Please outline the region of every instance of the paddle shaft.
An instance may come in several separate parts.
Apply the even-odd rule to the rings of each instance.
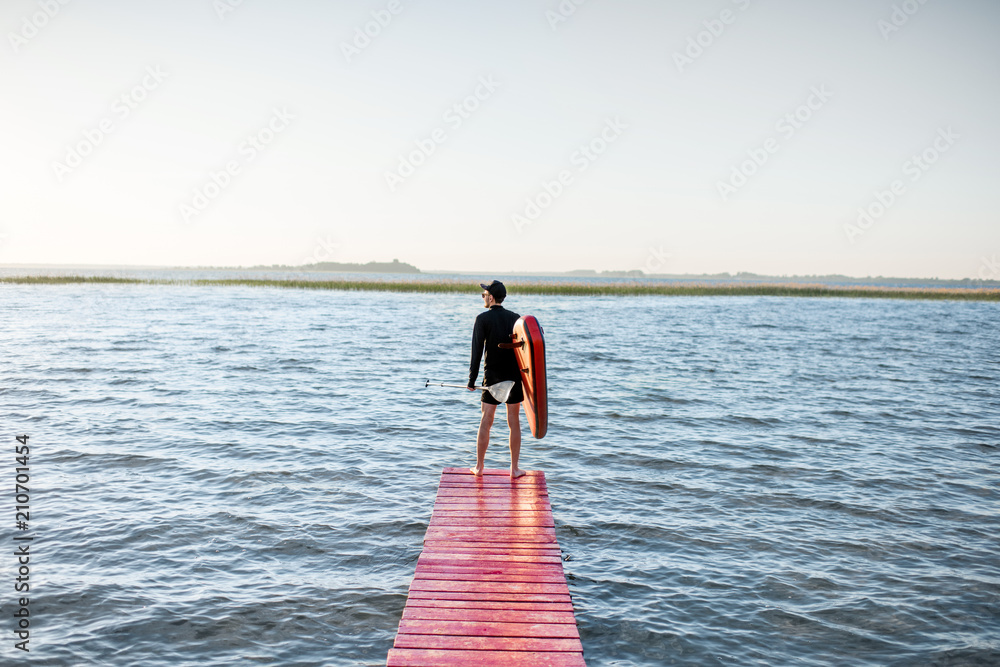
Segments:
[[[489,392],[492,397],[501,403],[506,402],[515,384],[515,381],[502,381],[489,386],[472,387],[469,389],[476,389]],[[462,385],[443,383],[431,383],[428,379],[424,386],[435,386],[461,388],[470,388]]]

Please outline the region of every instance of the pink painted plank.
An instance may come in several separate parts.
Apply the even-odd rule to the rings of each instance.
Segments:
[[[557,584],[565,581],[565,576],[561,574],[554,575],[546,574],[488,573],[462,572],[449,571],[445,572],[434,572],[422,571],[417,573],[415,580],[434,581],[491,582],[524,583]]]
[[[543,499],[548,501],[548,495],[542,491],[530,490],[490,489],[482,489],[459,487],[445,487],[438,490],[438,499],[447,498],[481,499],[487,501],[491,500],[495,501],[508,500],[526,501]]]
[[[556,584],[538,583],[521,583],[444,581],[415,579],[411,583],[409,591],[442,591],[476,593],[493,594],[540,594],[569,595],[567,583]]]
[[[452,493],[435,496],[435,506],[447,504],[470,504],[482,506],[488,505],[509,506],[520,504],[536,504],[551,507],[549,497],[545,495],[535,494],[523,494],[513,495],[508,493],[503,495],[497,494],[488,495],[484,493],[475,495],[464,493],[464,489],[446,489]]]
[[[429,524],[435,522],[441,525],[448,525],[450,521],[454,525],[481,525],[485,527],[494,526],[533,526],[540,525],[544,527],[554,527],[554,522],[550,514],[547,518],[542,512],[528,513],[523,513],[519,515],[514,515],[502,512],[498,512],[491,515],[487,513],[459,513],[443,511],[434,513],[429,520]]]
[[[424,553],[438,555],[448,554],[461,555],[509,555],[561,557],[561,552],[557,543],[478,543],[460,544],[453,540],[438,540],[426,542],[424,548]]]
[[[404,610],[402,619],[407,620],[438,620],[479,622],[526,623],[567,624],[575,627],[576,622],[573,611],[566,612],[532,611],[498,609],[454,609],[411,607],[407,606]]]
[[[433,516],[439,512],[451,514],[459,513],[474,514],[494,514],[502,516],[515,516],[520,513],[530,514],[535,513],[544,513],[551,514],[551,507],[545,503],[520,503],[522,502],[496,504],[492,503],[486,504],[473,504],[462,502],[449,503],[445,502],[435,506],[430,516]]]
[[[494,527],[488,526],[483,527],[463,525],[450,525],[446,524],[441,526],[429,526],[426,535],[426,539],[440,539],[433,536],[446,533],[461,537],[478,535],[502,536],[505,540],[520,541],[520,536],[529,536],[533,539],[540,535],[544,535],[555,538],[555,532],[554,527],[533,526],[498,526]]]
[[[390,649],[387,667],[586,667],[581,653],[561,652],[537,653],[523,653],[503,651],[438,650],[432,649]]]
[[[429,540],[442,541],[454,541],[459,540],[475,544],[481,543],[505,544],[509,540],[516,540],[520,544],[537,546],[556,543],[556,538],[554,534],[543,532],[532,532],[521,530],[516,532],[475,530],[471,531],[465,531],[434,527],[428,529],[427,535]]]
[[[451,475],[441,475],[440,486],[459,485],[481,488],[502,488],[520,490],[520,489],[543,488],[547,486],[543,478],[523,477],[513,481],[506,477],[494,477],[476,479],[471,476]]]
[[[475,530],[469,531],[455,530],[450,527],[434,527],[428,529],[428,539],[447,542],[461,541],[466,542],[473,546],[487,546],[491,544],[509,544],[508,540],[517,540],[517,544],[537,547],[556,544],[556,538],[554,534],[540,531],[536,532],[524,530],[512,531],[488,530]]]
[[[506,512],[524,511],[533,512],[551,512],[551,505],[547,498],[521,499],[499,498],[488,499],[481,497],[446,496],[438,498],[433,508],[434,511],[468,511],[491,512],[497,511]]]
[[[492,545],[488,544],[475,546],[461,545],[454,542],[450,542],[438,546],[426,544],[419,558],[433,559],[450,558],[470,560],[482,559],[487,560],[505,560],[529,562],[562,562],[561,551],[557,543],[549,545],[543,545],[535,544],[528,547],[512,547],[508,545]]]
[[[544,503],[520,503],[488,504],[472,504],[461,502],[454,503],[442,503],[436,506],[431,516],[438,512],[453,513],[467,513],[471,514],[484,513],[496,513],[502,515],[515,515],[519,513],[551,513],[551,507]]]
[[[547,493],[547,487],[544,483],[526,482],[520,482],[513,484],[497,482],[479,482],[468,480],[459,480],[444,480],[439,484],[439,489],[452,488],[473,489],[494,491],[495,490],[505,490],[509,492],[518,493],[526,492],[535,493]]]
[[[439,482],[439,490],[452,488],[473,489],[485,492],[491,492],[500,491],[517,494],[524,493],[546,493],[547,485],[543,482],[527,481],[521,482],[520,480],[514,483],[491,481],[493,482],[485,482],[470,480],[452,479]]]
[[[491,517],[475,516],[464,516],[446,513],[434,513],[427,525],[430,527],[430,522],[437,522],[438,525],[445,526],[453,525],[458,526],[489,528],[505,528],[510,527],[515,528],[519,527],[534,528],[538,527],[554,529],[553,523],[552,519],[544,517],[533,517],[529,516],[511,517],[500,514]]]
[[[551,519],[537,518],[522,518],[518,519],[512,518],[452,517],[442,517],[435,514],[428,523],[428,527],[449,527],[494,528],[554,528],[554,523]]]
[[[434,573],[453,574],[457,576],[465,574],[485,574],[541,576],[555,576],[565,581],[565,574],[563,568],[558,564],[529,564],[523,563],[511,564],[500,562],[489,564],[462,564],[448,563],[444,564],[436,563],[422,563],[418,561],[416,572],[417,576],[428,573]]]
[[[520,478],[513,482],[505,477],[492,477],[485,480],[481,479],[474,479],[470,476],[466,477],[456,475],[450,476],[443,476],[439,482],[440,486],[459,485],[481,488],[502,488],[519,490],[521,489],[544,488],[547,486],[543,478]]]
[[[428,620],[403,618],[399,626],[398,633],[412,635],[438,635],[452,637],[493,637],[516,638],[549,638],[578,639],[579,635],[575,624],[557,623],[538,623],[454,620]]]
[[[441,496],[437,498],[433,509],[451,510],[506,511],[534,511],[551,512],[551,505],[546,497],[528,498],[530,497],[511,498],[478,496],[457,496]]]
[[[452,498],[465,499],[465,502],[497,501],[549,501],[548,494],[541,491],[531,490],[489,489],[481,489],[461,487],[444,487],[439,489],[437,499]]]
[[[442,526],[428,526],[428,530],[425,539],[436,539],[431,536],[438,532],[447,532],[467,534],[481,533],[488,534],[501,534],[515,536],[522,534],[543,534],[555,536],[555,532],[554,527],[538,526],[484,526],[480,527],[476,526],[462,525],[458,526],[446,524]]]
[[[530,492],[534,493],[543,492],[547,493],[547,486],[543,483],[539,483],[528,481],[511,484],[502,482],[485,482],[466,480],[453,479],[451,480],[442,480],[438,489],[447,488],[466,488],[484,490],[507,490],[515,493],[526,492]]]
[[[530,593],[495,593],[448,591],[413,590],[409,592],[409,599],[438,600],[478,601],[491,602],[540,603],[571,603],[571,597],[567,594],[560,595],[554,594]]]
[[[430,581],[449,581],[475,583],[497,582],[502,583],[518,583],[559,584],[566,580],[561,574],[537,573],[480,572],[461,572],[449,571],[443,572],[421,571],[416,574],[415,580]]]
[[[408,609],[444,609],[456,611],[475,611],[479,610],[510,611],[526,611],[573,612],[572,604],[568,602],[516,602],[508,600],[502,601],[488,601],[476,599],[468,600],[460,600],[450,599],[446,600],[411,598],[407,602],[404,612]]]
[[[582,645],[579,639],[567,638],[503,637],[428,635],[399,633],[394,643],[394,648],[441,648],[477,650],[536,651],[540,652],[557,651],[582,652]]]
[[[562,562],[561,552],[557,544],[549,545],[534,545],[535,548],[512,548],[508,546],[483,545],[479,548],[468,546],[462,546],[452,543],[450,548],[425,547],[418,559],[437,560],[444,558],[460,560],[495,560],[515,562],[538,562],[553,563]]]
[[[563,568],[558,564],[532,564],[520,563],[512,564],[500,562],[491,564],[458,564],[452,563],[442,564],[417,562],[416,572],[418,576],[423,574],[436,573],[460,575],[467,574],[483,574],[543,576],[555,576],[565,581],[565,574]]]
[[[526,485],[518,487],[496,484],[476,484],[444,483],[439,486],[439,493],[442,491],[472,491],[481,493],[485,495],[505,495],[517,497],[523,496],[530,497],[548,497],[548,493],[546,487],[541,485]]]
[[[463,468],[447,467],[443,469],[442,474],[455,474],[472,476],[469,468]],[[483,476],[501,476],[509,479],[509,470],[503,469],[490,469],[488,468],[483,471]],[[544,473],[541,471],[526,471],[525,477],[540,477],[544,478]]]
[[[514,572],[518,571],[531,572],[548,572],[565,576],[561,562],[546,561],[521,561],[508,560],[514,557],[498,557],[498,560],[474,560],[465,558],[461,559],[449,558],[431,558],[418,558],[417,567],[427,570],[445,570],[454,569],[458,571],[467,570],[496,570]],[[464,556],[469,554],[460,554]]]
[[[519,494],[515,495],[510,493],[476,494],[466,493],[466,489],[454,489],[448,488],[448,493],[435,496],[435,506],[446,504],[463,504],[486,505],[509,506],[519,504],[539,504],[551,507],[549,496],[541,494]]]
[[[438,507],[431,516],[431,519],[509,519],[515,520],[524,519],[543,519],[548,520],[552,513],[544,510],[501,510],[489,511],[478,509],[453,509],[449,507]]]
[[[426,541],[423,549],[425,553],[486,554],[495,554],[553,556],[561,557],[561,552],[557,544],[550,545],[535,543],[520,543],[492,544],[482,543],[474,545],[461,545],[452,540]]]
[[[502,509],[489,511],[465,509],[460,510],[436,509],[430,517],[430,521],[455,520],[460,520],[471,523],[478,521],[487,522],[496,521],[511,522],[515,524],[521,523],[529,525],[539,522],[555,525],[551,512],[540,510],[514,512]]]
[[[508,540],[516,539],[520,548],[543,547],[556,544],[556,537],[550,534],[521,532],[514,534],[498,532],[474,531],[449,531],[443,528],[429,528],[427,532],[434,531],[432,534],[428,535],[428,539],[433,540],[436,546],[442,546],[438,543],[453,543],[459,541],[466,542],[473,546],[487,547],[491,545],[509,545]]]

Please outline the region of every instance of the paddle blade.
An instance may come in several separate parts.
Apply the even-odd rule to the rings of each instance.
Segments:
[[[513,381],[504,381],[492,385],[487,388],[490,393],[498,402],[502,403],[506,402],[514,386],[515,382]]]

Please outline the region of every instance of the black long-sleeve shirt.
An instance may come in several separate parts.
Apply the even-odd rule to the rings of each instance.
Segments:
[[[516,313],[509,311],[498,305],[494,305],[489,310],[478,315],[475,322],[472,343],[472,351],[468,386],[475,386],[484,349],[486,354],[485,359],[484,384],[488,386],[504,380],[520,380],[520,373],[513,349],[504,349],[497,347],[501,343],[510,343],[514,325],[520,316]]]

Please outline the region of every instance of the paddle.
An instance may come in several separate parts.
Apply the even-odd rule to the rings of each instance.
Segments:
[[[489,391],[493,398],[502,403],[506,401],[515,384],[515,381],[504,381],[488,386],[484,386],[474,387],[474,389]],[[436,383],[427,380],[425,384],[425,388],[429,386],[435,386],[457,388],[467,388],[467,385]]]

